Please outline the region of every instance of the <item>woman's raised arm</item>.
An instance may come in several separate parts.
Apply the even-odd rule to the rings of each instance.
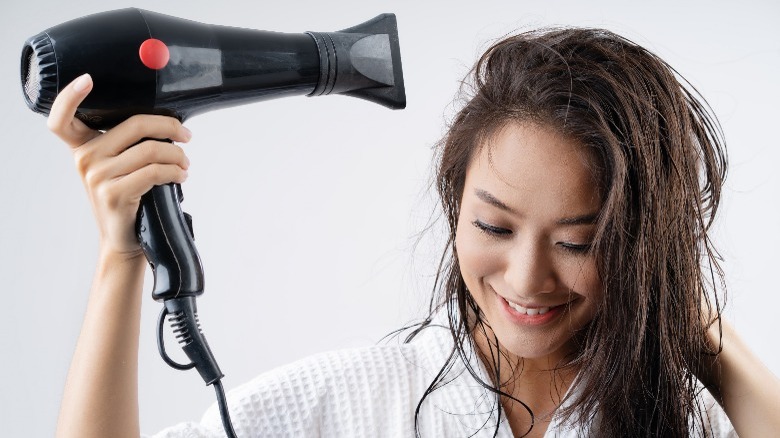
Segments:
[[[139,437],[137,367],[140,306],[146,261],[135,236],[134,226],[140,197],[154,185],[184,181],[189,163],[180,147],[167,142],[148,140],[138,143],[145,138],[167,138],[180,142],[187,142],[191,135],[176,119],[159,116],[135,116],[105,133],[91,130],[74,116],[77,108],[92,88],[92,81],[88,74],[80,77],[61,91],[54,103],[48,121],[49,128],[72,149],[78,171],[85,186],[99,230],[100,255],[81,331],[66,382],[57,428],[57,437]]]

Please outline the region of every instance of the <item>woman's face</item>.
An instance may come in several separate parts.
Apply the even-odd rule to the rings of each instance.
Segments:
[[[467,172],[456,236],[456,249],[464,282],[502,346],[514,356],[555,364],[573,350],[573,335],[593,318],[601,295],[601,286],[593,256],[588,250],[595,231],[595,221],[602,201],[589,165],[589,157],[583,146],[546,128],[530,123],[510,123],[483,146],[470,164]],[[486,340],[477,337],[477,343],[481,348]]]

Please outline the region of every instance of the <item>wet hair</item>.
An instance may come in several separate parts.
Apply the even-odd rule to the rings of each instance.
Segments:
[[[705,421],[698,380],[693,372],[719,352],[706,341],[706,329],[715,319],[703,315],[720,315],[725,298],[725,287],[717,253],[708,236],[718,206],[727,167],[724,141],[718,122],[699,93],[661,58],[623,37],[602,29],[557,28],[531,31],[505,38],[491,46],[475,64],[461,91],[465,102],[438,146],[436,183],[449,235],[440,265],[427,319],[406,340],[430,324],[433,314],[446,308],[454,346],[450,359],[418,404],[418,411],[428,394],[445,383],[442,375],[457,360],[468,364],[465,347],[477,329],[484,333],[488,322],[467,289],[459,269],[455,239],[467,168],[483,144],[508,123],[533,123],[564,135],[586,148],[593,156],[593,170],[603,202],[592,247],[603,290],[596,315],[578,336],[580,349],[561,366],[580,370],[566,408],[556,413],[572,424],[586,425],[598,418],[598,436],[688,436],[694,428],[704,434]],[[496,407],[502,396],[523,403],[501,389],[497,354],[486,358],[492,381],[484,383],[467,364],[470,373],[495,395]],[[497,337],[489,342],[501,352]]]

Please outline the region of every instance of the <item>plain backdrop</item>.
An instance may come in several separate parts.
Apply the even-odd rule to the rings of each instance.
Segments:
[[[96,227],[68,148],[47,131],[44,118],[26,108],[21,94],[19,68],[21,47],[28,37],[56,24],[94,12],[134,6],[202,22],[285,32],[330,31],[349,27],[384,12],[397,13],[408,102],[407,110],[395,111],[349,97],[289,98],[207,113],[187,122],[195,137],[185,148],[192,162],[183,208],[194,216],[196,240],[206,270],[206,292],[199,302],[201,323],[231,388],[271,368],[325,350],[370,345],[394,329],[421,316],[428,301],[436,257],[441,248],[440,224],[421,234],[436,212],[429,186],[433,148],[453,111],[458,84],[478,55],[494,40],[511,32],[546,25],[599,26],[616,31],[660,54],[706,96],[723,125],[730,153],[730,170],[716,236],[731,289],[727,314],[750,345],[776,374],[780,374],[778,342],[780,215],[779,138],[780,5],[774,0],[734,2],[698,1],[487,1],[463,3],[448,1],[136,1],[11,1],[0,5],[1,116],[3,138],[0,165],[0,436],[40,437],[53,435],[63,384],[80,327],[97,253]],[[171,370],[157,355],[154,331],[159,305],[150,298],[151,276],[147,274],[140,349],[140,397],[142,430],[149,434],[175,422],[198,419],[215,398],[196,373]]]

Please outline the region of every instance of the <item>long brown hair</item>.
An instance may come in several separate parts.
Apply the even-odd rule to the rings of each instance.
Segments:
[[[430,315],[446,306],[455,346],[451,360],[465,360],[463,345],[475,330],[487,324],[461,278],[454,244],[467,166],[482,143],[506,123],[517,121],[533,122],[556,130],[588,148],[595,158],[594,170],[604,200],[592,249],[605,290],[597,314],[584,331],[579,352],[566,365],[581,369],[569,407],[559,412],[567,421],[584,425],[598,417],[598,435],[688,437],[693,422],[703,425],[699,384],[693,372],[711,352],[706,341],[705,311],[720,315],[725,292],[717,254],[708,237],[726,174],[725,146],[720,127],[702,97],[675,70],[657,56],[621,36],[602,29],[558,28],[532,31],[506,38],[491,46],[477,62],[465,84],[466,103],[456,115],[438,149],[436,183],[449,233],[430,307]],[[497,395],[508,397],[495,382],[503,381],[494,362],[492,382],[481,382]],[[440,384],[434,381],[419,404]]]

